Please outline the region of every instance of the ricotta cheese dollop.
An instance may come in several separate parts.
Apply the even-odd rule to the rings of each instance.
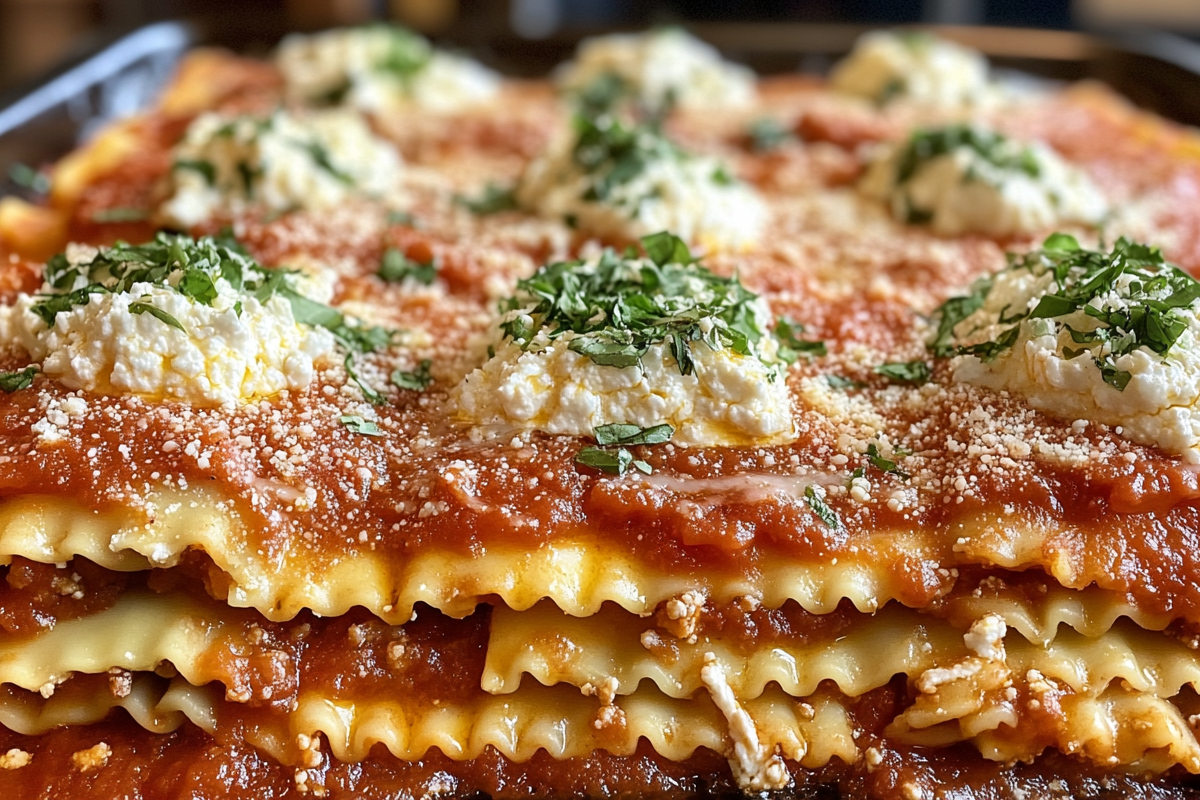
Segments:
[[[934,315],[939,327],[933,345],[942,355],[951,355],[954,380],[1020,395],[1033,407],[1060,419],[1092,421],[1112,426],[1127,438],[1200,463],[1200,282],[1165,262],[1157,250],[1121,238],[1110,252],[1085,251],[1071,236],[1057,234],[1049,238],[1042,249],[1014,258],[1008,268],[975,284],[970,295],[950,300]]]
[[[316,210],[333,208],[355,194],[382,197],[395,192],[402,165],[395,148],[372,134],[360,116],[351,111],[331,110],[300,115],[281,111],[265,117],[247,116],[228,117],[211,113],[197,117],[172,153],[171,193],[160,209],[166,221],[184,227],[196,226],[224,208],[239,211],[254,207],[279,213],[298,209]]]
[[[236,274],[244,286],[257,286],[266,273],[249,259],[210,240],[193,241],[162,235],[153,244],[137,247],[122,245],[104,250],[75,245],[48,265],[46,281],[36,295],[20,294],[13,305],[0,307],[0,342],[23,349],[45,374],[70,388],[106,394],[128,394],[207,405],[241,402],[309,386],[318,363],[332,354],[335,342],[330,331],[297,323],[289,300],[278,292],[259,300],[258,292],[241,290],[229,279]]]
[[[885,148],[872,163],[858,188],[866,195],[884,201],[898,222],[926,223],[939,235],[954,236],[974,232],[995,236],[1008,236],[1041,232],[1070,223],[1095,224],[1110,211],[1104,196],[1086,174],[1040,143],[1019,143],[991,131],[970,126],[956,125],[915,132],[907,142]]]
[[[645,429],[665,424],[674,428],[673,443],[698,446],[767,444],[789,442],[795,437],[790,400],[766,304],[734,280],[721,278],[694,264],[657,263],[652,259],[623,259],[608,250],[597,259],[549,265],[519,284],[517,296],[511,297],[489,360],[465,377],[453,395],[459,417],[469,423],[498,429],[534,429],[556,434],[587,436],[601,426],[623,424]],[[547,292],[558,295],[552,303]]]
[[[488,101],[496,95],[500,86],[499,75],[471,59],[435,49],[426,39],[404,28],[385,25],[373,25],[355,28],[338,29],[311,35],[293,34],[283,39],[276,53],[276,63],[284,77],[287,92],[295,100],[307,103],[345,104],[362,110],[377,112],[413,108],[437,112],[452,112]]]
[[[863,97],[877,103],[905,99],[927,105],[945,107],[975,104],[987,99],[989,92],[987,59],[979,52],[925,33],[876,31],[861,36],[850,55],[835,67],[830,78],[833,88],[844,93]]]
[[[651,126],[625,123],[606,113],[593,119],[578,117],[573,131],[528,165],[515,191],[519,205],[541,216],[563,219],[580,230],[611,240],[633,241],[657,231],[670,230],[691,244],[714,249],[745,249],[756,243],[767,221],[767,207],[754,189],[733,178],[718,160],[685,153]]]
[[[618,79],[633,97],[648,108],[661,109],[677,103],[683,107],[702,108],[746,105],[754,99],[756,79],[752,70],[724,60],[715,48],[677,28],[664,28],[642,34],[616,34],[586,39],[580,43],[574,60],[562,66],[555,77],[559,87],[568,92],[583,91],[600,80]]]

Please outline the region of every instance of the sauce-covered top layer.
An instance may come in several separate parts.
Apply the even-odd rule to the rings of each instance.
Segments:
[[[953,382],[948,363],[929,352],[927,314],[978,278],[1004,267],[1004,249],[1028,249],[1032,240],[940,239],[921,226],[896,224],[846,186],[862,142],[904,135],[899,121],[885,110],[848,129],[831,128],[829,101],[805,81],[764,83],[764,108],[719,120],[684,114],[670,121],[669,130],[692,148],[718,154],[767,197],[772,219],[756,248],[707,256],[704,263],[717,274],[734,275],[768,302],[772,315],[804,325],[803,339],[823,342],[828,354],[801,357],[786,372],[798,439],[769,447],[632,446],[653,473],[605,474],[575,461],[590,439],[475,427],[456,420],[450,398],[456,384],[483,361],[497,326],[496,301],[542,264],[578,253],[584,238],[561,221],[537,219],[516,211],[481,214],[468,208],[487,181],[510,181],[528,155],[551,100],[526,86],[509,90],[519,112],[507,127],[426,123],[432,130],[395,134],[411,170],[403,213],[363,198],[321,215],[302,211],[214,218],[193,233],[229,230],[263,265],[304,269],[333,287],[333,305],[350,317],[397,332],[385,349],[323,364],[309,387],[234,406],[208,408],[150,398],[75,393],[39,375],[28,388],[0,395],[0,494],[56,494],[99,510],[125,506],[154,517],[146,498],[160,488],[204,487],[227,500],[252,531],[246,558],[304,554],[316,570],[372,551],[395,563],[430,550],[474,557],[503,545],[532,550],[582,532],[602,531],[613,548],[657,569],[693,571],[716,565],[749,573],[780,555],[815,564],[859,562],[895,572],[905,603],[923,605],[950,589],[961,565],[1043,569],[1068,586],[1096,583],[1149,610],[1200,621],[1200,588],[1193,559],[1200,550],[1200,477],[1179,459],[1123,438],[1120,428],[1034,412],[1021,398]],[[1034,121],[1052,116],[1099,126],[1113,136],[1048,134],[1053,144],[1141,214],[1113,223],[1163,240],[1166,254],[1188,268],[1197,265],[1193,218],[1181,204],[1161,202],[1140,177],[1148,168],[1170,174],[1168,193],[1183,195],[1200,187],[1200,171],[1182,157],[1172,136],[1135,140],[1133,117],[1106,98],[1068,93],[1036,101],[1032,110],[996,122],[1016,135],[1042,132]],[[158,113],[130,128],[139,145],[119,165],[94,179],[70,212],[70,238],[95,243],[149,237],[149,223],[107,220],[98,210],[129,206],[151,211],[185,121]],[[765,153],[747,145],[744,124],[768,108],[801,136]],[[221,102],[238,111],[270,106],[272,94],[253,81]],[[429,283],[380,272],[394,253],[436,270]],[[41,278],[13,255],[6,294],[35,289]],[[6,371],[26,367],[23,353],[4,355]],[[896,570],[877,561],[882,552],[902,559]]]

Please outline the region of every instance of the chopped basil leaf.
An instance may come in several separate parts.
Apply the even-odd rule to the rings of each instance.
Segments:
[[[648,475],[653,473],[652,466],[643,460],[635,459],[629,451],[623,448],[615,450],[605,450],[598,447],[587,447],[578,454],[575,460],[577,464],[593,468],[606,473],[621,476],[625,474],[631,466],[641,472]]]
[[[135,301],[128,306],[130,312],[139,315],[144,313],[148,313],[152,316],[171,327],[175,328],[182,332],[186,333],[186,330],[177,318],[148,302],[144,301]]]
[[[1001,170],[1023,172],[1033,178],[1040,174],[1040,166],[1033,151],[1027,147],[1016,146],[1001,134],[969,125],[955,124],[940,128],[919,130],[912,134],[899,153],[895,181],[897,185],[905,183],[913,177],[920,167],[931,160],[963,148],[969,149],[986,161]]]
[[[766,152],[777,148],[786,142],[795,139],[794,133],[780,122],[772,118],[761,118],[751,123],[747,129],[747,135],[750,141],[752,149],[757,152]]]
[[[810,357],[821,357],[827,355],[827,347],[823,341],[802,339],[799,335],[805,331],[804,326],[786,317],[780,317],[777,321],[773,332],[779,343],[779,349],[778,354],[780,359],[790,364],[795,362],[802,355]]]
[[[424,391],[433,381],[430,371],[432,361],[424,358],[419,364],[417,369],[413,371],[394,370],[390,377],[393,384],[402,389],[417,391]]]
[[[804,497],[806,502],[817,516],[831,529],[837,529],[841,527],[841,523],[839,518],[835,511],[827,505],[822,496],[818,494],[811,484],[805,490]]]
[[[375,422],[366,420],[359,415],[344,415],[340,417],[340,422],[351,432],[363,435],[380,437],[384,435]]]
[[[968,345],[956,344],[956,327],[982,307],[995,281],[994,277],[975,283],[969,296],[949,299],[936,313],[939,329],[930,346],[937,356],[974,355],[988,362],[1015,345],[1026,322],[1037,320],[1039,325],[1049,325],[1052,332],[1065,330],[1080,348],[1064,346],[1061,354],[1069,360],[1090,352],[1106,384],[1123,391],[1132,375],[1116,367],[1116,360],[1142,347],[1164,358],[1187,328],[1188,322],[1180,313],[1200,300],[1200,282],[1179,268],[1166,262],[1158,249],[1121,237],[1109,251],[1085,250],[1073,236],[1057,232],[1046,239],[1041,249],[1020,255],[1010,255],[1006,272],[1025,270],[1037,277],[1051,276],[1051,284],[1032,309],[1002,310],[998,324],[1013,325],[991,340]],[[1077,315],[1087,318],[1088,326],[1072,325],[1062,318]]]
[[[355,181],[353,177],[340,169],[333,163],[332,158],[327,148],[321,142],[313,141],[292,143],[304,150],[318,167],[324,170],[341,183],[350,186],[354,185]],[[247,187],[249,187],[251,180],[244,177]],[[252,176],[257,177],[261,175],[261,170]]]
[[[144,209],[125,207],[116,207],[98,210],[92,214],[92,221],[103,223],[116,223],[142,221],[148,219],[150,213]]]
[[[22,370],[11,372],[0,372],[0,389],[7,393],[10,393],[27,388],[32,385],[33,380],[40,368],[36,366],[30,366]]]
[[[433,50],[429,42],[423,37],[403,27],[391,25],[378,26],[388,33],[388,45],[373,66],[376,71],[393,76],[403,84],[408,85],[414,77],[426,68],[433,55]]]
[[[539,331],[551,339],[569,335],[569,348],[601,365],[619,367],[636,366],[651,345],[667,342],[682,374],[691,374],[694,368],[693,344],[701,341],[714,350],[728,349],[749,356],[766,332],[759,328],[753,303],[757,298],[735,278],[723,278],[696,264],[684,243],[670,234],[658,234],[642,239],[649,259],[624,258],[606,249],[597,260],[560,262],[543,266],[533,276],[518,282],[515,296],[501,303],[501,331],[519,346],[528,350]]]
[[[910,476],[906,473],[898,468],[896,460],[885,458],[881,455],[875,443],[869,443],[866,453],[869,464],[882,472],[894,474],[903,479],[907,480]],[[893,450],[893,457],[900,457],[904,455],[904,451],[897,448]]]
[[[172,170],[190,170],[199,173],[205,180],[209,186],[216,186],[217,178],[215,167],[212,162],[206,160],[196,159],[179,159],[174,162],[172,166]]]
[[[415,219],[411,213],[396,210],[388,211],[387,220],[387,225],[402,225],[410,227],[417,227]]]
[[[864,388],[865,384],[858,381],[834,374],[827,374],[825,377],[830,388],[838,390],[848,390]]]
[[[515,195],[515,190],[511,187],[506,187],[490,182],[485,187],[481,196],[477,198],[472,198],[462,195],[455,195],[454,201],[460,205],[479,215],[487,215],[511,210],[515,210],[519,208]]]
[[[49,193],[51,186],[50,179],[46,174],[23,163],[17,162],[10,165],[8,173],[11,181],[17,185],[39,195],[44,195]]]
[[[669,441],[674,433],[674,428],[668,424],[659,424],[643,430],[634,425],[615,423],[595,428],[595,435],[599,445],[647,445],[660,444]]]
[[[360,390],[366,400],[374,405],[381,405],[385,403],[386,399],[381,393],[376,390],[358,374],[355,361],[355,354],[353,352],[345,354],[344,365],[349,378]]]
[[[889,362],[875,367],[875,372],[898,383],[910,383],[917,387],[929,383],[929,379],[933,374],[933,370],[923,361],[900,361],[898,362]]]
[[[400,250],[393,248],[388,248],[384,253],[381,266],[378,275],[384,280],[390,282],[401,282],[408,278],[423,285],[431,285],[436,278],[437,267],[435,262],[422,263],[411,260]]]
[[[591,202],[608,202],[617,189],[635,181],[651,163],[666,160],[680,160],[687,157],[653,125],[627,125],[613,115],[604,114],[596,117],[577,116],[575,120],[576,139],[572,154],[572,160],[588,178],[581,199]],[[652,187],[647,193],[633,198],[622,198],[633,214],[641,203],[652,196]]]

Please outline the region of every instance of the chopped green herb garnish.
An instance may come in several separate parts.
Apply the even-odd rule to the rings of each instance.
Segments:
[[[92,216],[92,221],[103,223],[114,223],[143,221],[149,218],[149,212],[145,209],[125,207],[110,208],[97,210]]]
[[[27,388],[32,385],[33,380],[40,368],[36,366],[30,366],[22,370],[11,372],[0,372],[0,389],[7,393],[10,393]]]
[[[131,313],[138,315],[148,313],[152,316],[171,327],[175,328],[182,332],[186,333],[186,330],[179,320],[167,312],[158,308],[146,300],[130,303],[128,308]]]
[[[589,177],[580,199],[592,202],[606,202],[614,200],[614,193],[640,176],[651,163],[661,160],[678,160],[685,158],[684,154],[655,128],[648,125],[627,125],[612,115],[603,115],[593,118],[578,115],[575,120],[576,139],[572,154],[573,162]],[[652,195],[648,194],[621,198],[621,204],[633,214]],[[646,192],[654,192],[651,186]]]
[[[721,278],[696,263],[683,241],[669,234],[658,234],[642,239],[649,258],[625,258],[608,249],[594,262],[572,261],[546,265],[529,278],[518,281],[516,295],[501,304],[503,333],[523,349],[529,349],[539,332],[551,340],[570,335],[569,348],[602,365],[621,367],[637,365],[651,344],[666,342],[682,374],[694,372],[693,346],[700,341],[715,351],[728,348],[742,355],[758,355],[757,344],[767,332],[761,329],[756,314],[756,297],[735,278]]]
[[[757,152],[766,152],[777,148],[787,142],[796,139],[793,131],[774,118],[761,118],[751,123],[746,130],[752,149]]]
[[[620,476],[625,474],[631,466],[648,475],[652,473],[652,468],[647,462],[635,459],[629,451],[623,448],[615,450],[607,450],[597,447],[586,447],[575,458],[576,463],[588,467],[610,474]]]
[[[332,158],[327,148],[320,141],[313,140],[302,142],[297,141],[292,143],[305,151],[318,166],[344,185],[352,186],[356,183],[353,177],[339,168],[333,163]],[[261,171],[257,171],[253,177],[261,176]],[[247,188],[252,181],[246,178]]]
[[[822,495],[818,493],[811,484],[805,488],[804,497],[806,502],[817,516],[831,529],[837,529],[841,527],[841,523],[839,518],[835,511],[827,505]]]
[[[393,76],[406,86],[410,84],[414,77],[425,69],[433,55],[433,48],[425,38],[403,27],[391,25],[379,25],[376,29],[386,31],[388,38],[388,45],[374,65],[376,71]]]
[[[363,435],[379,437],[385,435],[374,421],[365,420],[361,415],[341,415],[340,422],[351,432]]]
[[[894,474],[903,479],[907,480],[910,476],[906,473],[898,468],[896,457],[901,457],[907,453],[898,448],[893,449],[893,458],[889,459],[882,456],[879,451],[878,446],[873,442],[868,445],[866,453],[867,459],[871,466],[885,473],[889,473]]]
[[[639,428],[634,425],[616,423],[595,427],[595,435],[599,445],[649,445],[665,443],[674,435],[674,428],[668,424],[661,424],[644,429]]]
[[[92,294],[128,293],[135,284],[148,284],[186,296],[195,302],[211,306],[218,295],[215,281],[223,278],[235,291],[264,303],[278,295],[287,300],[297,323],[327,328],[347,353],[347,370],[368,397],[383,398],[359,381],[352,362],[355,356],[389,346],[395,334],[383,328],[360,325],[346,318],[341,312],[303,296],[293,287],[294,271],[262,268],[233,239],[204,237],[194,240],[188,236],[159,233],[151,242],[135,246],[122,242],[100,250],[89,262],[72,263],[61,253],[48,260],[44,279],[54,291],[42,294],[30,309],[50,327],[55,327],[57,314],[89,303]],[[177,319],[153,305],[146,297],[130,302],[131,313],[148,313],[170,326],[184,330]]]
[[[1034,178],[1040,176],[1041,166],[1032,148],[1017,145],[999,133],[967,125],[957,124],[940,128],[919,130],[913,134],[898,154],[897,169],[895,181],[898,186],[912,178],[920,167],[932,159],[949,154],[961,148],[967,148],[991,165],[1005,172],[1022,172]]]
[[[1189,326],[1182,313],[1200,300],[1200,282],[1177,267],[1166,262],[1158,249],[1121,237],[1110,251],[1085,250],[1073,236],[1057,232],[1045,240],[1041,249],[1021,255],[1011,255],[1005,273],[1024,270],[1039,278],[1049,275],[1051,280],[1044,294],[1026,308],[1004,308],[994,322],[1007,327],[990,340],[961,346],[955,330],[969,317],[982,308],[998,276],[975,283],[969,296],[950,299],[936,312],[938,331],[930,346],[937,356],[972,355],[989,362],[1015,345],[1024,326],[1035,324],[1051,334],[1068,333],[1073,344],[1083,347],[1062,346],[1062,355],[1070,360],[1089,353],[1106,383],[1123,391],[1133,376],[1116,366],[1116,360],[1142,347],[1164,358]]]
[[[836,374],[827,374],[825,377],[830,388],[838,390],[848,390],[865,388],[865,384]]]
[[[172,170],[188,170],[197,172],[203,177],[209,186],[215,186],[217,180],[216,169],[212,162],[200,159],[179,159],[174,162],[172,166]]]
[[[515,190],[511,187],[506,187],[490,182],[485,187],[480,197],[474,198],[456,194],[453,201],[479,215],[487,215],[511,210],[515,210],[519,208],[515,195]]]
[[[384,253],[380,269],[378,275],[384,280],[390,282],[400,282],[409,279],[424,285],[431,285],[436,278],[437,267],[435,262],[422,263],[414,261],[406,257],[400,250],[393,248],[388,248]]]
[[[882,375],[895,382],[917,385],[927,384],[932,375],[932,371],[928,363],[920,360],[905,362],[891,362],[880,364],[873,369],[876,373]]]
[[[23,163],[17,162],[10,165],[8,173],[11,181],[17,185],[39,195],[44,195],[49,193],[51,186],[50,179],[46,174]]]
[[[402,225],[410,227],[417,227],[416,221],[412,214],[407,212],[396,210],[390,210],[387,216],[387,225]]]
[[[417,391],[423,391],[432,383],[433,379],[430,370],[432,363],[430,359],[424,359],[419,364],[416,370],[410,371],[394,370],[390,376],[392,384],[402,389]]]
[[[780,359],[790,364],[795,362],[802,355],[812,357],[821,357],[827,355],[827,347],[823,341],[803,339],[799,337],[805,330],[804,326],[786,317],[781,317],[777,321],[773,332],[779,343],[778,355]]]

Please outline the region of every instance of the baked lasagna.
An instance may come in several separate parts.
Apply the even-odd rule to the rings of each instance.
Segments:
[[[547,81],[513,81],[398,28],[377,26],[286,38],[269,62],[202,50],[189,57],[157,106],[112,127],[50,167],[45,202],[0,201],[0,784],[11,798],[697,796],[728,794],[872,798],[1186,797],[1200,772],[1200,303],[1200,139],[1191,131],[1134,109],[1100,85],[1026,86],[998,80],[980,54],[922,34],[871,33],[828,77],[757,76],[677,29],[588,40]]]

